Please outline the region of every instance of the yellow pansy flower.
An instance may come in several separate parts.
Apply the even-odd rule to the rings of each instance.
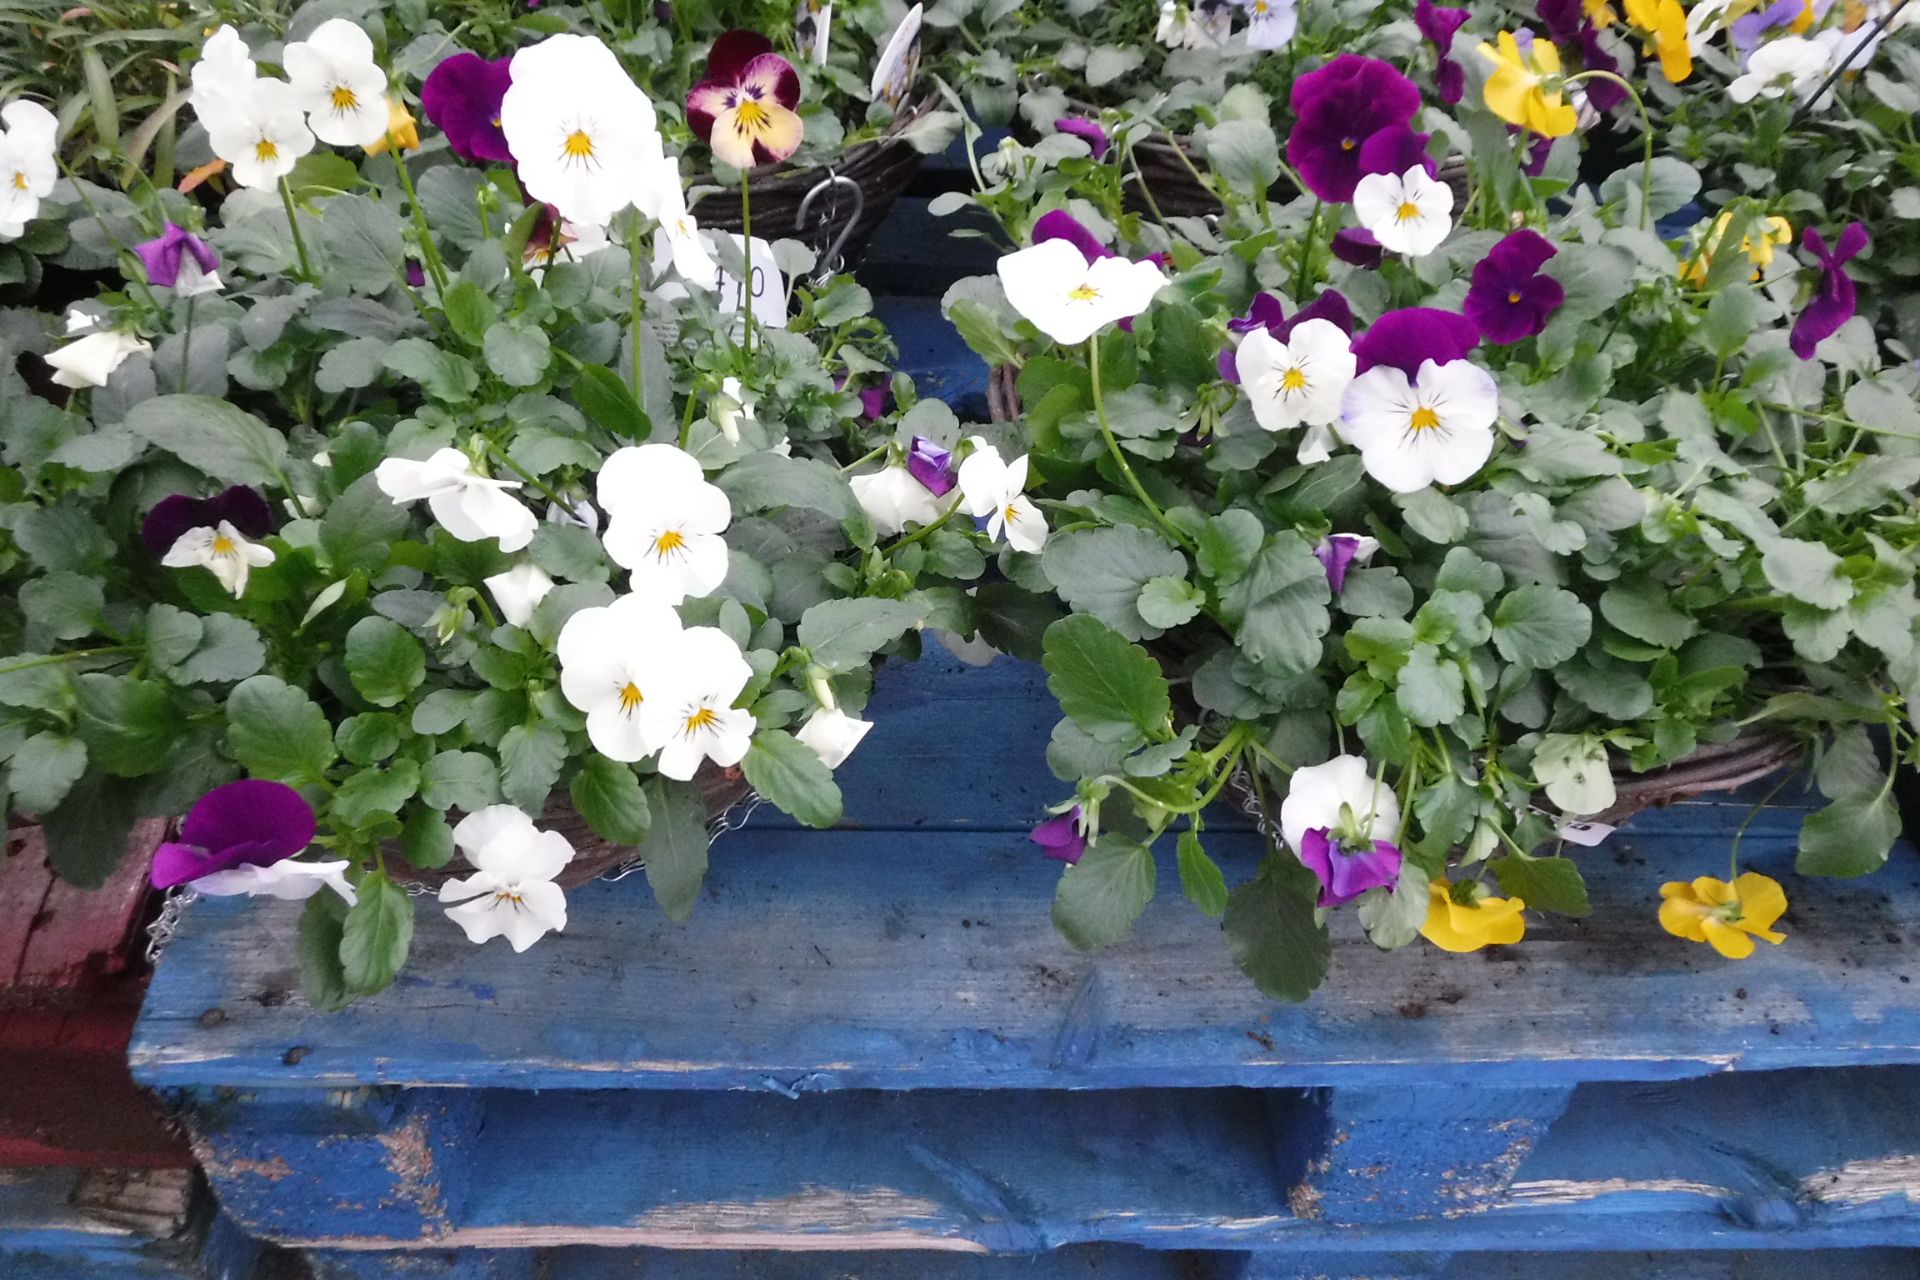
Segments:
[[[1671,882],[1661,885],[1660,925],[1672,935],[1696,942],[1706,942],[1727,959],[1744,959],[1755,951],[1754,936],[1776,945],[1786,941],[1785,935],[1770,928],[1786,910],[1788,902],[1781,885],[1770,877],[1749,871],[1730,883],[1711,877],[1699,877],[1690,882]]]
[[[1775,215],[1765,219],[1758,234],[1750,232],[1741,239],[1740,250],[1755,267],[1750,278],[1757,280],[1774,259],[1778,247],[1791,244],[1795,232],[1787,218]],[[1680,264],[1679,275],[1684,282],[1700,287],[1705,285],[1715,257],[1732,221],[1733,213],[1728,211],[1719,215],[1703,239],[1700,251]]]
[[[1619,20],[1613,10],[1610,0],[1583,0],[1583,11],[1587,20],[1597,29],[1605,29]]]
[[[397,142],[402,151],[417,151],[422,147],[415,118],[399,99],[389,99],[389,116],[386,134],[364,149],[368,155],[382,154],[389,149],[390,141]]]
[[[1513,32],[1500,32],[1497,47],[1483,42],[1479,47],[1480,54],[1494,65],[1483,90],[1488,108],[1505,121],[1550,138],[1570,135],[1577,126],[1577,112],[1563,98],[1559,86],[1562,66],[1557,49],[1550,41],[1534,38],[1524,54]]]
[[[1456,953],[1474,952],[1493,944],[1506,945],[1519,942],[1525,933],[1524,900],[1487,896],[1479,885],[1464,886],[1458,897],[1452,884],[1444,878],[1430,881],[1430,906],[1426,921],[1420,928],[1421,935],[1441,949]],[[1460,896],[1471,898],[1466,902],[1459,901]]]
[[[1659,57],[1663,71],[1671,83],[1681,83],[1691,76],[1693,64],[1688,34],[1687,14],[1677,0],[1624,0],[1626,15],[1632,25],[1650,36],[1653,49]]]
[[[1816,17],[1813,0],[1803,0],[1803,7],[1801,12],[1788,27],[1789,33],[1797,35],[1802,35],[1810,29]],[[1854,6],[1850,4],[1847,11],[1850,17]],[[1863,13],[1865,6],[1861,6]]]

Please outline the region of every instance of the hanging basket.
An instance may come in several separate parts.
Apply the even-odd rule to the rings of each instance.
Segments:
[[[1222,205],[1201,177],[1210,173],[1206,160],[1196,152],[1190,137],[1156,131],[1134,147],[1133,155],[1140,174],[1127,174],[1124,183],[1127,207],[1134,212],[1150,215],[1157,209],[1161,217],[1212,217],[1223,212]],[[1438,177],[1453,190],[1456,208],[1463,207],[1468,193],[1468,171],[1464,156],[1450,156],[1440,163]],[[1284,177],[1270,192],[1273,199],[1287,200],[1298,192]]]
[[[597,833],[580,813],[565,790],[553,791],[536,823],[541,830],[561,833],[575,849],[574,857],[555,879],[562,888],[575,888],[636,859],[636,849],[609,841]],[[709,821],[720,817],[749,796],[751,789],[739,767],[720,768],[709,762],[703,763],[692,781],[699,788]],[[385,844],[386,863],[394,879],[435,889],[449,880],[470,874],[473,869],[458,852],[445,866],[424,870],[408,865],[398,843],[391,840]],[[457,823],[463,815],[457,810],[448,811],[448,822]]]
[[[923,95],[908,102],[882,136],[848,149],[831,165],[804,169],[786,163],[759,167],[748,172],[754,235],[765,240],[794,239],[812,245],[821,253],[821,271],[839,270],[860,255],[880,223],[921,167],[922,155],[899,135],[936,105],[933,95]],[[702,225],[737,233],[743,230],[737,191],[726,188],[699,196],[691,210]],[[710,171],[691,175],[689,188],[716,185]]]

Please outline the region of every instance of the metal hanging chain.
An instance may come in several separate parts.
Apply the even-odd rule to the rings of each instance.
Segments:
[[[178,931],[185,908],[201,896],[186,886],[177,886],[166,891],[159,915],[145,928],[148,940],[144,955],[148,965],[155,965]]]
[[[742,828],[765,802],[764,797],[754,791],[749,791],[727,809],[709,820],[707,825],[709,849],[723,835]],[[644,857],[635,857],[604,872],[595,879],[604,882],[616,882],[645,868]]]
[[[844,266],[843,249],[865,211],[865,193],[858,181],[836,172],[829,167],[824,178],[809,189],[799,206],[795,221],[803,229],[807,226],[810,212],[818,198],[824,194],[830,196],[830,203],[818,225],[818,240],[815,270],[810,278],[816,287],[823,285]],[[840,212],[840,192],[843,187],[852,194],[852,211],[837,234],[831,234]]]

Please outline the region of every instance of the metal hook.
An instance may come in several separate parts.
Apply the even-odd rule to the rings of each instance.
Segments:
[[[852,234],[864,211],[864,191],[857,181],[828,169],[826,176],[809,190],[800,203],[796,221],[803,228],[808,225],[809,215],[817,198],[830,189],[836,193],[834,204],[820,224],[823,230],[830,229],[839,210],[837,190],[844,185],[853,193],[853,209],[841,229],[819,253],[813,278],[815,285],[824,284],[842,265],[841,251]]]

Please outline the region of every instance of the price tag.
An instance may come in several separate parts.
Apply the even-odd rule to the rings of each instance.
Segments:
[[[826,66],[833,11],[833,0],[799,0],[795,16],[795,40],[797,52],[814,66]]]
[[[731,237],[737,250],[741,250],[750,267],[753,317],[757,325],[784,328],[788,319],[788,301],[786,287],[769,242],[755,236],[749,252],[742,236],[735,234]],[[713,286],[717,292],[716,306],[724,314],[735,314],[743,309],[745,291],[741,281],[716,264]]]
[[[1558,830],[1559,837],[1571,843],[1584,847],[1596,847],[1613,834],[1616,828],[1602,823],[1582,821],[1573,821],[1563,824]]]

